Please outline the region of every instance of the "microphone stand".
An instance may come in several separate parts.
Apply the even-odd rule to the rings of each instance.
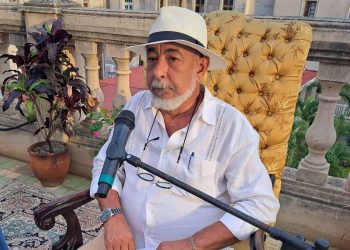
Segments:
[[[310,244],[306,242],[299,236],[295,236],[288,233],[278,228],[272,227],[267,224],[260,221],[234,208],[211,196],[161,171],[143,162],[137,157],[130,154],[127,154],[125,159],[127,162],[135,167],[141,168],[161,178],[178,187],[215,206],[231,214],[268,233],[273,239],[279,240],[283,242],[283,249],[287,250],[326,250],[329,248],[329,244],[327,240],[322,239],[316,240],[314,244]]]

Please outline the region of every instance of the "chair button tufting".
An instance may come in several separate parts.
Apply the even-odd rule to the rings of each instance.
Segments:
[[[284,41],[285,43],[289,43],[291,41],[289,39],[285,39]]]
[[[237,38],[241,38],[242,37],[242,33],[238,33],[237,36]]]
[[[227,71],[228,74],[230,75],[234,74],[234,69],[233,68],[229,68]]]
[[[277,80],[281,77],[279,75],[275,75],[275,79]]]
[[[263,96],[263,92],[261,91],[259,91],[258,94],[259,96]]]
[[[222,55],[225,55],[226,51],[226,48],[222,48],[222,52],[221,50]]]
[[[267,59],[270,60],[272,60],[273,56],[272,55],[268,55]]]
[[[267,114],[268,116],[272,116],[272,112],[270,111],[268,111]]]
[[[252,70],[249,74],[249,77],[253,77],[254,76],[254,72]]]
[[[213,88],[216,93],[218,90],[218,85],[216,83],[216,86],[215,84]]]
[[[220,30],[216,30],[214,34],[216,35],[214,36],[219,36],[220,32]]]
[[[236,90],[238,94],[242,93],[242,89],[241,88],[237,88],[237,90]]]
[[[260,42],[265,42],[266,39],[262,38],[261,37]]]
[[[244,51],[246,52],[243,52],[243,57],[247,57],[248,56],[248,52]]]

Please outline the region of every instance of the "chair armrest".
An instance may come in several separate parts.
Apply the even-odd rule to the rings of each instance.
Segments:
[[[34,219],[36,224],[40,229],[44,230],[48,230],[52,228],[55,224],[55,220],[56,216],[61,215],[63,216],[66,222],[67,226],[67,230],[65,234],[58,241],[53,244],[52,248],[53,250],[60,249],[76,249],[83,245],[83,241],[81,227],[78,218],[73,210],[93,200],[89,194],[89,189],[74,194],[65,196],[64,196],[49,202],[35,209],[34,214]]]
[[[258,230],[250,236],[250,250],[264,250],[265,232],[259,229],[260,230]]]

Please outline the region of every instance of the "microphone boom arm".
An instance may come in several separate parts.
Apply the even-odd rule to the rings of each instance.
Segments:
[[[278,228],[269,226],[269,225],[258,220],[234,208],[211,196],[181,181],[143,162],[137,157],[127,153],[125,160],[127,162],[135,167],[141,168],[159,177],[180,188],[213,205],[233,215],[266,232],[273,238],[287,244],[290,250],[296,249],[301,250],[328,250],[329,244],[326,240],[322,239],[318,240],[312,245],[304,241],[296,236],[290,234]]]

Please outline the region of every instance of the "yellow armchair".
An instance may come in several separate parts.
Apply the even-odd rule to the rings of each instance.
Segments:
[[[303,22],[275,22],[247,17],[240,13],[228,11],[216,11],[209,14],[205,17],[208,29],[208,48],[223,57],[227,63],[227,70],[208,72],[205,84],[214,95],[237,108],[248,118],[254,128],[260,135],[260,156],[274,182],[274,193],[278,197],[281,187],[281,178],[285,164],[287,154],[288,142],[293,122],[295,108],[301,84],[301,78],[312,38],[312,31],[310,26]]]

